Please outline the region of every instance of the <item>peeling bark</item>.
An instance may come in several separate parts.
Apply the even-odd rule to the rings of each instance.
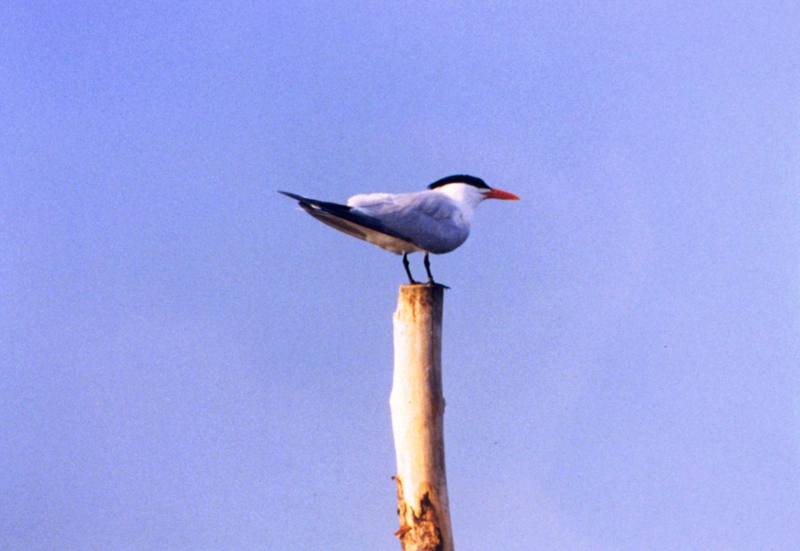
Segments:
[[[401,526],[394,534],[399,538],[403,551],[445,551],[444,543],[440,527],[441,522],[435,506],[427,491],[422,495],[418,513],[404,500],[402,481],[397,477],[392,477],[397,481],[398,514]]]

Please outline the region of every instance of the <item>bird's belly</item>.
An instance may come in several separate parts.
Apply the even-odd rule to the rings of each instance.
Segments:
[[[385,250],[398,254],[417,252],[424,250],[415,244],[410,242],[387,235],[376,232],[366,237],[367,241]]]

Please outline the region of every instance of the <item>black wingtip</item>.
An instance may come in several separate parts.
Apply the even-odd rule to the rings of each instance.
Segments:
[[[299,195],[289,192],[285,191],[277,190],[278,193],[282,194],[298,201],[303,202],[307,199]]]

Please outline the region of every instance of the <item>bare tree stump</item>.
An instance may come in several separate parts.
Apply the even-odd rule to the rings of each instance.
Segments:
[[[441,363],[441,350],[443,295],[443,287],[424,285],[402,285],[400,290],[397,308],[394,315],[394,374],[390,402],[397,463],[397,493],[400,528],[396,533],[404,551],[454,551],[446,482],[443,429],[444,400],[442,390]]]

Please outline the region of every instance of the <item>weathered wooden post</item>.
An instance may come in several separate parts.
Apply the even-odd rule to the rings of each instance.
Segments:
[[[444,400],[442,391],[441,350],[443,299],[444,290],[441,286],[413,284],[400,286],[398,304],[394,316],[394,375],[390,401],[397,465],[396,481],[400,529],[396,532],[404,551],[450,551],[454,550],[449,511],[445,467],[443,427]]]

